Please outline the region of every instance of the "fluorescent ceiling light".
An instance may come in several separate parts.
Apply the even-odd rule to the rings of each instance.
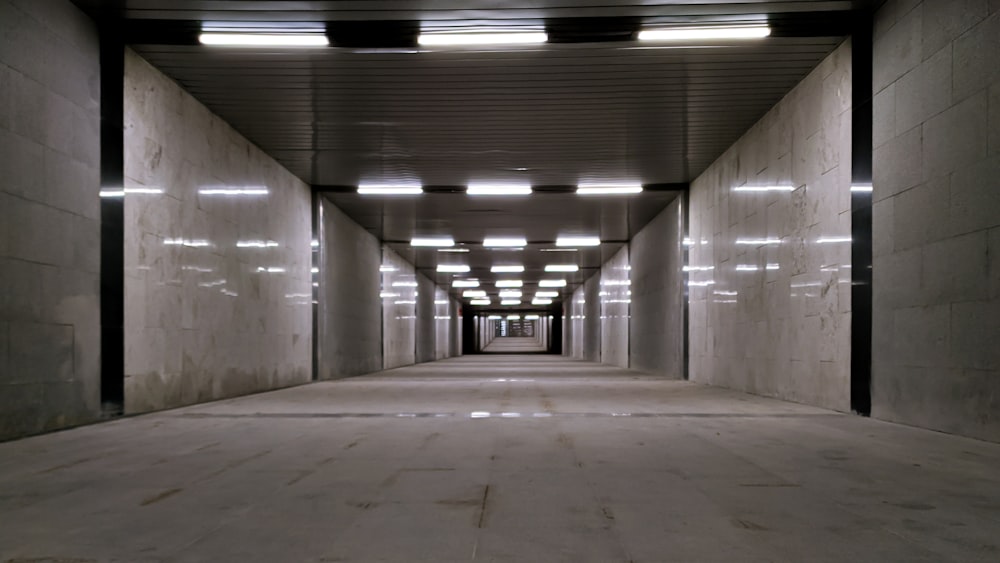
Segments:
[[[651,29],[640,30],[637,38],[642,41],[684,41],[708,39],[757,39],[769,36],[771,31],[767,25],[748,25],[746,26],[720,26],[686,27]]]
[[[523,286],[523,280],[497,280],[495,283],[495,287],[500,288],[519,288]]]
[[[391,285],[393,287],[417,287],[418,285],[416,281],[398,281],[396,282],[392,282]]]
[[[558,237],[556,243],[557,246],[599,246],[601,243],[599,237]]]
[[[324,34],[318,33],[295,34],[290,33],[261,34],[257,33],[203,33],[199,35],[199,42],[204,45],[219,46],[253,47],[262,46],[287,47],[317,47],[329,45],[329,40]]]
[[[567,284],[566,280],[539,280],[539,287],[565,287]]]
[[[534,294],[536,298],[554,298],[559,296],[559,292],[555,291],[538,291]]]
[[[623,195],[640,193],[644,190],[641,184],[580,184],[577,188],[577,195]]]
[[[418,44],[422,46],[461,46],[494,45],[539,44],[547,42],[548,38],[546,32],[532,31],[527,32],[501,31],[493,31],[484,30],[472,32],[441,32],[421,33],[418,37]]]
[[[526,315],[524,316],[524,320],[539,320],[540,316],[536,314],[532,314],[530,315]]]
[[[497,315],[491,315],[486,318],[489,320],[501,320],[502,318],[501,316]]]
[[[449,237],[420,237],[411,239],[410,245],[416,247],[449,247],[454,246],[455,243],[453,239]]]
[[[490,305],[491,303],[490,299],[485,299],[479,298],[481,299],[472,299],[470,302],[471,305],[475,305],[479,306]]]
[[[423,193],[423,188],[419,185],[400,185],[378,184],[363,184],[358,186],[357,193],[363,195],[418,195]]]
[[[463,297],[470,298],[483,298],[487,297],[486,291],[482,290],[465,290],[463,293]]]
[[[541,298],[537,298],[532,301],[532,305],[548,305],[552,304],[553,299]]]
[[[524,272],[525,269],[523,265],[501,265],[497,266],[491,266],[491,273],[519,273]]]
[[[512,315],[507,315],[507,320],[520,320],[520,315],[510,314]]]
[[[466,253],[470,252],[470,250],[466,248],[442,248],[437,250],[439,252],[462,253]]]
[[[467,189],[467,195],[529,195],[533,192],[531,186],[527,185],[498,185],[476,184],[470,184]]]
[[[518,299],[512,299],[508,300],[502,300],[500,304],[503,306],[517,306],[521,304],[521,301]]]
[[[477,280],[455,280],[451,283],[453,288],[475,288],[480,286],[480,282]]]
[[[580,266],[569,264],[564,265],[560,264],[545,265],[545,272],[577,272]]]
[[[873,184],[857,184],[851,186],[850,191],[853,192],[873,192]]]
[[[501,290],[499,293],[499,297],[503,299],[504,298],[521,298],[523,295],[521,291],[517,290]]]
[[[470,267],[468,265],[448,264],[438,264],[436,271],[440,273],[466,273],[470,271]]]
[[[578,250],[579,249],[571,248],[548,248],[544,249],[540,249],[540,251],[545,252],[577,252]]]
[[[484,247],[522,247],[527,244],[526,239],[522,238],[485,238],[482,243]]]

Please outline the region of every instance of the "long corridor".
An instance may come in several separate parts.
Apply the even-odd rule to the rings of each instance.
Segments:
[[[987,443],[559,357],[534,355],[465,357],[147,415],[0,444],[0,561],[185,561],[945,561],[995,561],[1000,555],[1000,445]]]

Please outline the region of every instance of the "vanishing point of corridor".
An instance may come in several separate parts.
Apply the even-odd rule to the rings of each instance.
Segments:
[[[0,562],[397,561],[995,561],[999,555],[1000,445],[872,420],[801,405],[554,356],[524,355],[465,357],[162,412],[0,444]]]

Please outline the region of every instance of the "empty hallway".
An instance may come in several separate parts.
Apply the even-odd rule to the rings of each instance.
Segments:
[[[406,367],[341,381],[324,382],[147,415],[0,444],[0,561],[215,561],[636,561],[996,561],[1000,544],[996,531],[1000,523],[1000,446],[602,365],[546,355],[466,357]]]

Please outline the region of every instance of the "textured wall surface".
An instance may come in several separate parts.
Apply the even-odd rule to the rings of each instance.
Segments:
[[[100,78],[98,37],[94,24],[67,1],[0,0],[0,440],[92,421],[100,415],[100,203]]]
[[[450,357],[450,348],[452,339],[450,335],[452,320],[452,302],[449,298],[448,293],[442,288],[436,287],[432,285],[431,287],[434,301],[434,330],[435,336],[434,357],[431,359],[438,360]]]
[[[627,244],[602,266],[599,283],[600,320],[601,330],[601,362],[624,368],[629,368],[629,324],[631,293],[630,285],[629,246]]]
[[[381,270],[382,274],[383,357],[384,370],[416,363],[416,315],[418,284],[414,267],[387,246],[383,245]]]
[[[601,362],[602,346],[601,313],[602,309],[600,298],[600,273],[591,277],[584,283],[583,292],[584,304],[583,302],[584,316],[582,327],[582,358],[590,361]]]
[[[889,1],[876,15],[874,51],[874,186],[873,232],[875,243],[873,269],[873,416],[939,430],[1000,441],[1000,173],[1000,1]]]
[[[572,335],[572,340],[570,344],[571,351],[570,356],[577,359],[584,359],[586,320],[587,311],[586,304],[586,299],[585,284],[577,288],[572,295],[570,321],[572,325],[571,331]]]
[[[683,285],[683,242],[682,199],[678,198],[638,233],[629,244],[629,254],[632,304],[629,328],[630,348],[630,367],[668,377],[683,378],[683,308],[684,304]]]
[[[126,52],[124,113],[125,135],[125,407],[128,414],[206,401],[306,382],[311,378],[311,200],[310,189],[173,82],[130,50]]]
[[[325,198],[320,198],[322,206],[319,312],[319,354],[318,369],[320,379],[330,379],[371,373],[382,369],[382,303],[379,296],[381,281],[381,246],[377,239],[353,221]]]
[[[690,199],[690,376],[691,380],[841,410],[849,410],[850,352],[851,224],[850,209],[852,101],[851,45],[842,44],[691,184]]]

